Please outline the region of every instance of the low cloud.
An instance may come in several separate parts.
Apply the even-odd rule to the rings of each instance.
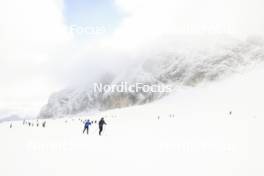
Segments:
[[[64,4],[63,0],[0,0],[0,80],[1,84],[0,91],[0,109],[7,108],[20,108],[33,107],[37,109],[46,101],[51,93],[67,86],[91,82],[106,72],[118,73],[137,62],[150,52],[158,52],[174,42],[166,42],[176,40],[178,45],[182,44],[187,48],[191,45],[200,45],[204,37],[228,35],[237,38],[245,38],[251,35],[263,35],[264,27],[264,12],[262,8],[264,4],[263,0],[163,0],[114,0],[115,5],[124,15],[119,25],[112,35],[96,38],[88,38],[86,42],[77,38],[68,31],[70,27],[66,25],[63,13]],[[196,38],[192,36],[203,36],[194,42],[189,42]]]

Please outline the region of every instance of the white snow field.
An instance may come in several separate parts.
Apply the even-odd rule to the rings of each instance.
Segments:
[[[30,127],[19,122],[13,122],[10,129],[10,122],[0,123],[0,176],[74,176],[84,175],[89,176],[162,176],[264,176],[264,170],[264,93],[264,71],[260,69],[246,74],[240,74],[228,79],[192,88],[183,88],[171,95],[151,104],[107,111],[85,117],[54,119],[47,120],[46,128],[36,126],[36,120],[32,121],[35,127]],[[106,124],[103,136],[99,137],[97,125],[93,125],[90,130],[90,135],[82,134],[83,126],[79,119],[97,119],[103,116],[108,124]]]

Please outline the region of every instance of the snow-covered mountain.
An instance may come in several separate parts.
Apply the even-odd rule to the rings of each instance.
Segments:
[[[202,44],[196,48],[180,47],[173,42],[165,49],[160,48],[156,51],[150,54],[143,54],[140,62],[136,64],[131,68],[120,74],[112,76],[107,76],[97,81],[97,83],[108,84],[117,84],[124,81],[130,84],[141,83],[151,85],[171,86],[174,92],[179,87],[193,87],[205,82],[209,82],[224,78],[238,72],[242,72],[264,61],[264,42],[260,39],[253,38],[245,41],[235,40],[230,40],[218,42],[210,42],[206,45]],[[38,118],[45,118],[60,117],[79,114],[118,108],[147,103],[161,98],[169,93],[151,92],[142,92],[144,91],[121,93],[115,92],[111,93],[107,92],[95,92],[92,84],[85,87],[81,87],[68,89],[55,93],[50,97],[48,102],[42,109]]]
[[[8,115],[10,116],[5,116],[0,119],[0,124],[1,122],[12,121],[17,121],[22,119],[17,115]]]
[[[31,119],[35,118],[36,114],[32,113],[28,113],[28,112],[32,112],[28,109],[22,110],[22,108],[20,109],[6,109],[0,110],[0,123],[7,121],[20,121],[24,119]]]

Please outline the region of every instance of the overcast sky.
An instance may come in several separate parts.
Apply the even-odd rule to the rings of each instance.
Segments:
[[[152,43],[155,39],[173,35],[177,36],[190,35],[226,34],[236,37],[244,38],[250,35],[263,35],[264,27],[264,0],[64,0],[0,0],[0,111],[11,109],[18,109],[24,111],[33,109],[38,110],[47,100],[51,93],[67,87],[71,82],[88,80],[96,77],[97,72],[114,67],[118,63],[126,62],[127,57],[123,57],[127,51],[132,53]],[[80,32],[85,26],[88,31]]]

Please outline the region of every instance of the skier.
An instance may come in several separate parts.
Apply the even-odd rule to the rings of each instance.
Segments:
[[[104,122],[104,118],[100,118],[102,119],[99,121],[99,133],[100,137],[103,130],[103,125],[107,125],[105,121]]]
[[[87,134],[89,134],[89,127],[91,124],[90,120],[88,119],[85,123],[83,133],[87,130]]]
[[[42,124],[42,127],[45,128],[46,126],[46,122],[45,120]]]

